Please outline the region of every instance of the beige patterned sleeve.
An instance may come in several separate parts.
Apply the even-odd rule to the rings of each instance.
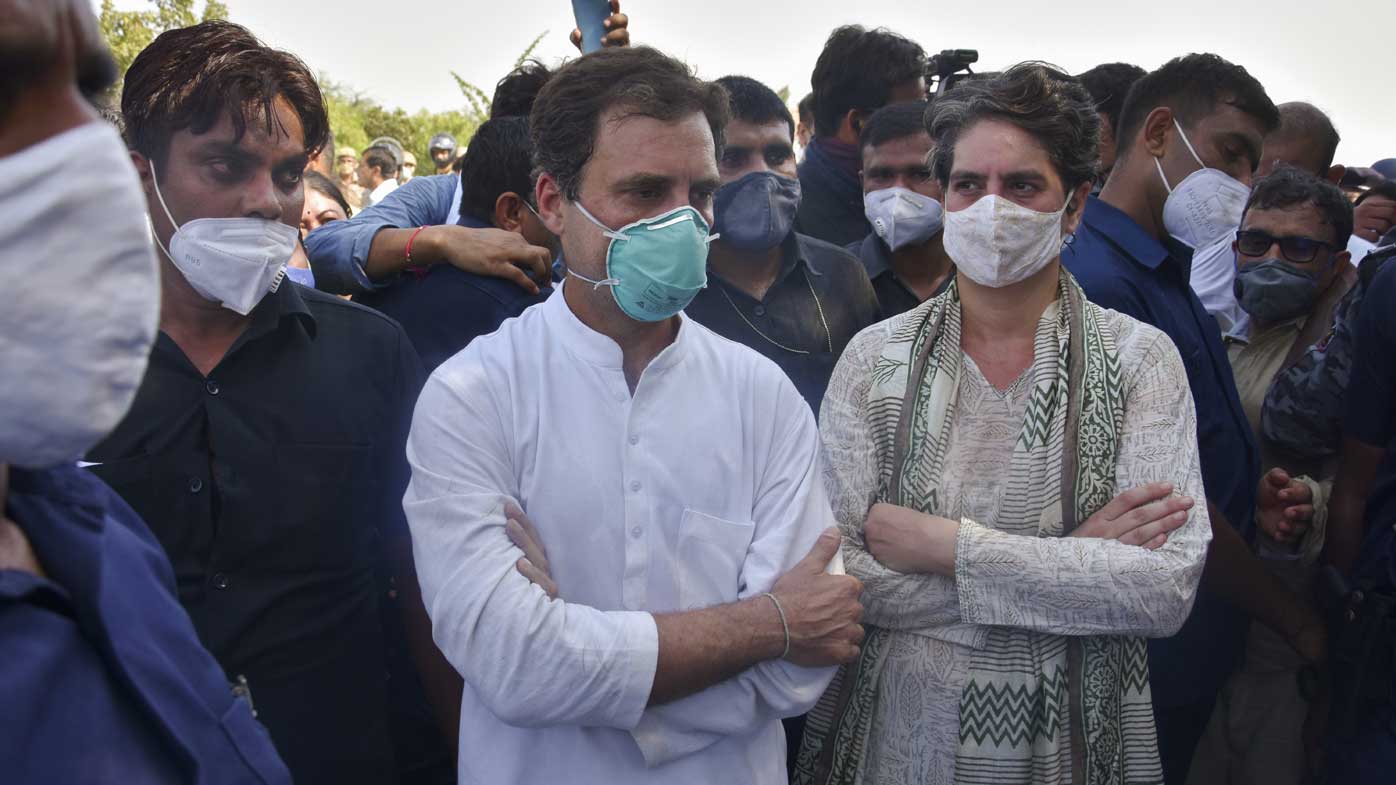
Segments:
[[[878,463],[866,416],[866,404],[874,367],[891,332],[891,320],[865,329],[849,343],[836,367],[821,407],[820,431],[823,444],[826,488],[840,529],[844,536],[843,556],[847,573],[862,580],[866,623],[883,628],[921,633],[960,621],[954,580],[944,576],[898,573],[882,565],[867,550],[862,537],[863,524],[878,492]]]
[[[1021,627],[1062,635],[1114,634],[1165,637],[1176,633],[1190,613],[1211,535],[1200,470],[1194,406],[1182,361],[1171,340],[1154,328],[1137,324],[1120,326],[1120,358],[1124,370],[1127,398],[1116,470],[1117,486],[1121,491],[1159,480],[1172,482],[1178,493],[1197,499],[1186,524],[1171,534],[1165,546],[1155,550],[1092,538],[1040,538],[1003,533],[963,520],[957,542],[956,571],[961,612],[967,623]]]

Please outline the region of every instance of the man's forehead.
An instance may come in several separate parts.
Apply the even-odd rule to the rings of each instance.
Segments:
[[[1217,102],[1213,111],[1201,119],[1199,125],[1214,133],[1233,133],[1243,135],[1259,143],[1264,141],[1265,134],[1261,120],[1237,107],[1228,98],[1224,97]]]
[[[598,163],[606,170],[606,180],[622,179],[638,172],[669,174],[676,176],[683,174],[716,175],[715,146],[710,127],[701,111],[670,122],[617,110],[600,119],[601,126],[589,165]]]
[[[1263,230],[1282,235],[1303,235],[1323,239],[1327,230],[1323,215],[1316,206],[1309,201],[1284,207],[1266,208],[1252,207],[1246,214],[1242,228]]]
[[[774,141],[790,142],[791,128],[784,120],[777,120],[767,123],[755,123],[738,119],[734,119],[729,122],[724,131],[726,146],[749,146],[769,144]]]
[[[924,132],[912,134],[888,140],[877,145],[866,145],[863,149],[863,156],[865,161],[913,158],[925,158],[935,146],[929,135]]]
[[[272,111],[268,114],[264,104],[256,103],[245,106],[240,117],[243,127],[240,135],[233,115],[226,109],[221,111],[218,118],[206,132],[200,134],[184,129],[174,135],[189,134],[191,146],[198,148],[208,147],[233,148],[244,154],[271,157],[282,157],[305,153],[304,131],[299,116],[284,98],[278,98],[271,107]]]

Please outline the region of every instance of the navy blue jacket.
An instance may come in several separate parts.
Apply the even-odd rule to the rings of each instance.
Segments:
[[[292,778],[244,699],[234,697],[219,665],[200,643],[190,620],[175,596],[173,572],[158,542],[134,512],[96,476],[72,466],[39,471],[11,470],[6,513],[27,536],[47,578],[16,571],[0,571],[0,741],[0,780],[10,785],[105,782],[288,785]]]
[[[1183,360],[1196,409],[1201,469],[1207,500],[1222,511],[1230,525],[1247,537],[1251,533],[1259,471],[1257,452],[1215,319],[1208,314],[1189,286],[1191,253],[1178,244],[1163,245],[1122,211],[1092,196],[1073,241],[1061,258],[1091,301],[1157,327],[1173,340]],[[1231,608],[1213,595],[1201,590],[1183,630],[1172,638],[1149,641],[1154,703],[1164,708],[1207,700],[1219,690],[1240,650],[1245,624]]]
[[[538,295],[531,294],[511,281],[468,273],[446,263],[431,266],[420,278],[408,272],[390,286],[355,295],[354,301],[372,308],[396,320],[407,334],[428,373],[468,345],[474,338],[492,333],[507,319],[520,315],[525,309],[546,299],[553,290],[544,286]],[[457,224],[470,228],[487,228],[491,225],[464,213]]]

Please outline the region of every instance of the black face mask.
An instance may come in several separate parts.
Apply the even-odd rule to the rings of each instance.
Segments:
[[[1309,312],[1319,295],[1319,284],[1316,276],[1281,259],[1270,258],[1237,271],[1233,287],[1237,301],[1250,316],[1264,322],[1281,322],[1301,316]]]
[[[776,246],[790,234],[800,202],[801,192],[799,181],[783,177],[770,172],[754,172],[721,187],[714,198],[714,232],[721,235],[721,241],[743,251],[764,251]]]

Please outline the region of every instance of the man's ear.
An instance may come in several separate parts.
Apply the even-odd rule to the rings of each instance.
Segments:
[[[1340,183],[1346,172],[1346,167],[1340,164],[1334,164],[1328,170],[1324,177],[1326,181],[1336,186]]]
[[[850,144],[857,145],[859,141],[863,127],[868,117],[868,113],[857,109],[851,109],[845,115],[840,124],[836,137],[840,141]]]
[[[563,211],[563,205],[566,200],[556,180],[549,174],[545,172],[539,174],[535,188],[535,202],[541,219],[549,231],[558,236],[562,235],[565,222]]]
[[[523,198],[514,192],[510,191],[501,194],[497,197],[493,214],[493,223],[496,228],[518,233],[522,231],[523,213],[529,209],[525,204]]]
[[[135,150],[128,150],[130,159],[141,181],[143,186],[148,186],[150,179],[153,175],[151,166],[148,158],[141,153]]]
[[[1175,130],[1174,123],[1174,115],[1169,107],[1157,107],[1151,111],[1146,118],[1141,131],[1144,147],[1149,155],[1156,158],[1162,158],[1167,150],[1168,142]],[[1122,141],[1132,147],[1132,140],[1117,140],[1117,144]]]

